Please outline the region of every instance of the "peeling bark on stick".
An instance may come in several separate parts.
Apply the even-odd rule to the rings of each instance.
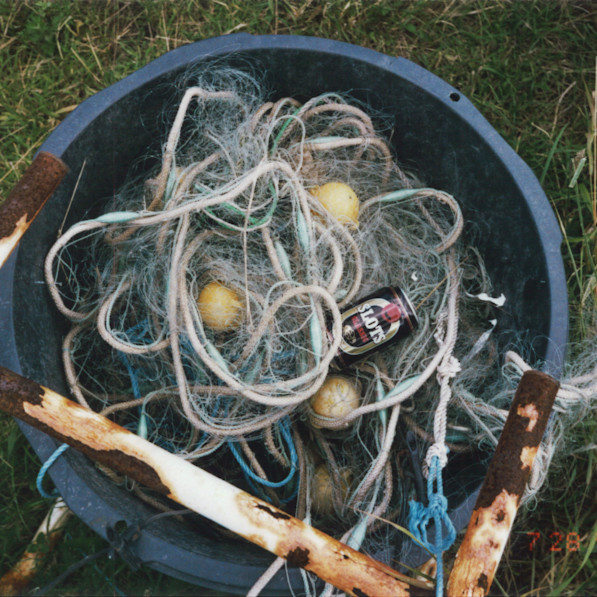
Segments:
[[[281,510],[245,492],[149,442],[95,413],[38,384],[0,367],[0,408],[77,449],[93,459],[150,487],[271,552],[288,560],[290,564],[305,568],[349,595],[392,596],[431,595],[431,583],[411,579],[332,538]]]
[[[29,167],[25,172],[6,200],[0,207],[0,268],[2,266],[46,202],[53,193],[68,171],[67,166],[57,157],[47,152],[39,152]]]
[[[525,372],[519,384],[500,438],[475,505],[465,536],[456,557],[447,588],[447,596],[452,597],[470,596],[481,597],[488,593],[505,547],[520,501],[528,480],[536,454],[546,428],[559,386],[558,382],[546,374],[533,370]]]
[[[64,501],[60,498],[56,502],[39,527],[30,545],[13,568],[4,574],[0,579],[0,597],[12,597],[24,594],[27,587],[39,570],[46,557],[50,553],[57,541],[61,538],[63,528],[71,514]]]

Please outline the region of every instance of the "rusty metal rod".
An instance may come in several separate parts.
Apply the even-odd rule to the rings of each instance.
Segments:
[[[21,238],[47,201],[54,192],[68,171],[67,166],[57,157],[49,152],[39,152],[7,198],[0,206],[0,269],[19,242]]]
[[[67,443],[91,458],[161,493],[269,551],[286,559],[291,565],[300,566],[350,595],[363,596],[391,595],[397,597],[414,594],[431,595],[432,584],[407,577],[332,538],[281,510],[245,492],[132,433],[100,415],[32,381],[0,367],[0,408],[62,442]]]
[[[559,388],[559,383],[547,374],[533,370],[524,373],[518,386],[506,421],[477,500],[464,538],[456,556],[447,587],[447,596],[452,597],[468,596],[482,597],[488,593],[508,539],[521,498],[525,488]]]

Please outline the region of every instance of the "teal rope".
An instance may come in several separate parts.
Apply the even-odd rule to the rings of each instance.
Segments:
[[[298,469],[298,458],[290,430],[288,421],[285,418],[280,421],[279,425],[283,436],[288,446],[290,454],[290,471],[286,477],[282,480],[277,482],[273,482],[263,479],[256,474],[245,461],[240,451],[233,440],[228,440],[228,446],[230,450],[240,466],[247,480],[252,480],[264,486],[272,488],[278,488],[282,487],[291,481]]]
[[[50,494],[43,489],[43,480],[47,472],[56,461],[66,450],[70,446],[67,444],[62,444],[57,448],[41,467],[36,479],[36,486],[41,496],[47,499],[54,499],[59,496],[59,494],[56,489]]]
[[[436,597],[443,597],[443,570],[442,553],[452,545],[456,537],[456,531],[447,513],[448,507],[447,499],[443,494],[442,472],[439,457],[433,456],[427,481],[428,507],[414,500],[410,500],[409,525],[409,530],[428,550],[436,556],[437,563],[436,586]],[[435,528],[435,542],[431,543],[427,536],[427,525],[433,519]],[[443,528],[445,528],[447,536],[443,538]]]

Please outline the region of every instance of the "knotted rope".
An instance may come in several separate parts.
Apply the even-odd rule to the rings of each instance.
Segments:
[[[456,532],[448,514],[448,503],[443,491],[442,470],[446,466],[448,450],[446,443],[447,410],[452,394],[450,382],[461,370],[460,363],[453,354],[456,341],[458,324],[458,311],[450,313],[446,310],[439,315],[437,330],[434,336],[439,347],[445,349],[442,359],[438,367],[436,376],[440,391],[440,396],[434,419],[434,442],[428,449],[425,460],[427,476],[427,506],[414,500],[410,500],[409,530],[437,559],[436,590],[437,597],[443,596],[443,570],[442,555],[455,541]],[[431,520],[435,524],[435,542],[428,541],[427,527]],[[450,290],[450,299],[456,301],[458,294],[458,285],[453,281]],[[450,257],[450,269],[455,270],[455,261]]]

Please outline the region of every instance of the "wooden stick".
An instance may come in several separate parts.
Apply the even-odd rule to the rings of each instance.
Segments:
[[[0,597],[12,597],[24,594],[25,590],[40,568],[47,555],[62,535],[62,531],[72,512],[68,508],[63,500],[59,498],[45,517],[34,536],[29,546],[15,566],[0,578]]]
[[[0,408],[61,441],[67,443],[91,458],[161,493],[269,551],[284,558],[292,565],[302,567],[350,595],[363,596],[391,595],[397,597],[410,595],[413,587],[418,587],[417,594],[430,594],[433,584],[409,578],[345,545],[275,507],[235,487],[117,425],[108,419],[69,400],[49,389],[0,367]]]
[[[68,170],[67,166],[57,157],[50,153],[41,151],[35,158],[4,202],[0,207],[0,269],[19,242],[21,238],[66,174]]]
[[[448,597],[465,596],[482,597],[488,593],[507,542],[520,501],[525,488],[559,388],[559,383],[547,374],[532,370],[524,373],[519,384],[507,419],[478,497],[464,538],[456,557],[447,588]]]

